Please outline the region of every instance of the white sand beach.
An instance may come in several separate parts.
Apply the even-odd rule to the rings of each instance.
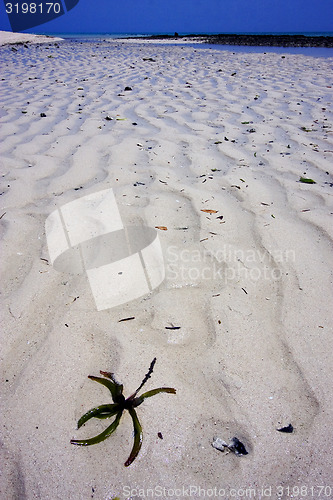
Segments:
[[[0,107],[2,188],[0,192],[2,325],[1,344],[1,498],[27,500],[101,500],[162,497],[167,498],[293,498],[328,498],[333,498],[332,459],[332,236],[333,190],[332,59],[269,53],[250,54],[177,46],[108,42],[56,43],[0,46],[1,68]],[[150,293],[108,309],[98,310],[85,273],[74,275],[57,270],[51,263],[45,224],[51,213],[76,199],[112,188],[124,226],[156,228],[162,247],[166,279]],[[140,384],[154,356],[158,360],[144,390],[173,386],[178,394],[157,394],[136,409],[143,429],[143,444],[137,459],[128,467],[123,467],[134,441],[131,417],[125,413],[116,432],[100,444],[84,447],[71,445],[69,440],[89,438],[101,432],[111,421],[93,419],[77,430],[77,419],[90,408],[112,402],[108,389],[86,378],[102,371],[114,372],[128,397]],[[228,442],[236,436],[249,452],[243,456],[212,448],[215,436]],[[292,433],[276,431],[291,424]]]
[[[53,37],[45,35],[38,35],[26,33],[16,33],[4,31],[0,31],[0,46],[9,44],[34,43],[44,43],[58,41],[63,39],[58,37]]]

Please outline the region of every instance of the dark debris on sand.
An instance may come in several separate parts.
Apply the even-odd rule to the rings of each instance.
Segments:
[[[177,36],[160,34],[143,37],[140,39],[161,40],[177,40],[178,42],[182,39],[191,39],[191,41],[212,44],[246,46],[270,46],[293,47],[320,47],[333,48],[333,36],[310,36],[298,34],[296,35],[278,35],[264,34],[260,35],[254,34],[220,34],[212,35],[204,34],[196,35],[198,34],[176,35]]]

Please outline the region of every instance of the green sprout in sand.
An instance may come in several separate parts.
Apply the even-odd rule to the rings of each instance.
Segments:
[[[154,389],[146,392],[140,396],[136,396],[143,386],[151,376],[157,358],[154,358],[147,373],[138,389],[130,396],[126,400],[123,394],[123,385],[116,381],[113,373],[99,371],[104,378],[92,376],[88,376],[88,378],[102,384],[110,390],[111,396],[114,404],[106,404],[93,408],[84,414],[78,421],[78,429],[91,418],[106,419],[115,416],[115,420],[103,432],[92,438],[84,440],[71,440],[71,444],[82,446],[86,446],[96,444],[102,442],[114,432],[118,426],[124,410],[128,410],[133,421],[134,433],[134,442],[132,450],[124,465],[129,466],[137,456],[141,448],[143,436],[142,432],[142,428],[137,416],[135,409],[138,406],[147,398],[163,392],[167,393],[176,394],[176,389],[167,387]]]

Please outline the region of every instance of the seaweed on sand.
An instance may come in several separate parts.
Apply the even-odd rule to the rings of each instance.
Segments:
[[[134,433],[134,443],[130,454],[124,465],[127,467],[135,460],[141,448],[143,436],[142,428],[137,416],[135,409],[138,406],[146,399],[162,392],[176,394],[176,389],[167,387],[159,388],[148,391],[139,396],[136,396],[143,386],[151,376],[156,361],[155,357],[150,365],[149,369],[138,389],[130,396],[126,400],[123,394],[123,385],[118,383],[115,378],[113,373],[99,371],[104,378],[92,376],[87,377],[107,387],[110,391],[113,402],[113,404],[105,404],[91,409],[82,416],[78,422],[78,429],[91,418],[106,419],[115,416],[115,420],[101,433],[94,437],[89,439],[79,440],[71,439],[71,444],[82,446],[86,446],[100,443],[110,436],[117,428],[124,411],[128,410],[133,421]]]

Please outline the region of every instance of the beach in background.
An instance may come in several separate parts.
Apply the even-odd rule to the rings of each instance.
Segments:
[[[2,377],[1,496],[7,499],[75,500],[153,497],[178,498],[187,497],[256,498],[333,497],[332,470],[332,273],[332,156],[333,152],[332,109],[332,58],[283,53],[252,53],[108,40],[86,42],[49,40],[33,44],[22,38],[22,44],[0,46],[1,67],[0,106],[1,140],[1,275],[2,309],[1,364]],[[86,274],[60,271],[52,265],[45,224],[48,217],[68,204],[110,189],[125,227],[150,227],[158,234],[164,261],[165,278],[159,286],[135,299],[99,311]],[[91,407],[112,402],[107,389],[86,378],[101,371],[114,372],[127,397],[138,387],[154,357],[157,361],[145,390],[173,386],[178,394],[160,394],[144,402],[137,410],[143,429],[143,444],[139,455],[130,467],[123,467],[133,444],[132,421],[126,413],[115,433],[102,443],[89,447],[74,447],[69,440],[93,437],[111,422],[90,420],[78,431],[77,420]],[[246,448],[246,456],[213,448],[216,436],[228,443],[236,436]],[[294,432],[278,432],[286,427]]]

